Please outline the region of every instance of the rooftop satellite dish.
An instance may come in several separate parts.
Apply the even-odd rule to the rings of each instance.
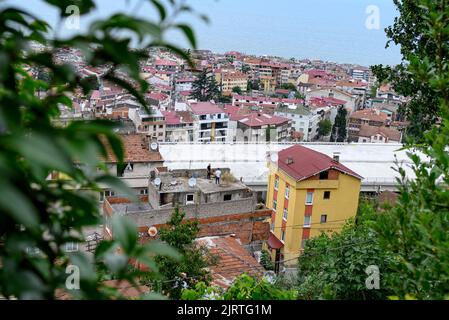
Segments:
[[[148,228],[148,232],[147,230],[149,236],[151,237],[155,237],[157,235],[158,231],[156,227],[152,226]]]
[[[189,179],[188,182],[189,187],[193,187],[192,188],[196,186],[196,178],[193,178],[193,177]]]
[[[272,284],[274,284],[276,280],[276,274],[272,271],[266,271],[264,274],[264,278],[269,282]]]
[[[277,162],[279,158],[278,159],[278,154],[276,153],[272,153],[274,154],[271,154],[270,158],[272,162]]]
[[[157,187],[158,186],[161,184],[161,179],[160,178],[156,178],[155,180],[154,178],[154,183]]]
[[[156,151],[157,151],[158,147],[158,143],[156,142],[152,142],[150,145],[151,150]]]

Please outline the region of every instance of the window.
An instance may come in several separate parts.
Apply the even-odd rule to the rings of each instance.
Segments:
[[[285,239],[285,230],[282,230],[281,233],[281,241],[284,241]]]
[[[224,197],[224,201],[230,201],[232,198],[232,194],[225,194]]]
[[[186,204],[193,204],[194,202],[194,194],[187,194],[186,197]]]
[[[275,184],[274,189],[277,190],[278,190],[279,184],[279,177],[276,176],[275,179]]]
[[[324,172],[320,172],[319,177],[320,180],[327,180],[328,178],[329,172],[327,171],[322,171]]]
[[[79,250],[78,245],[78,243],[70,242],[69,242],[65,244],[65,251],[68,252],[77,252]]]
[[[273,233],[275,228],[275,224],[273,221],[270,226],[270,229]]]
[[[324,191],[323,199],[330,199],[330,193],[332,192],[328,191]]]
[[[105,197],[111,197],[115,196],[115,192],[110,190],[106,190],[104,193]]]
[[[288,210],[286,207],[283,212],[283,219],[286,220],[287,220],[288,214]]]
[[[321,215],[320,222],[321,223],[326,223],[327,221],[327,216],[328,215],[325,214]]]
[[[311,216],[305,216],[304,219],[304,227],[310,227],[311,225]]]
[[[140,195],[147,195],[148,193],[148,189],[141,189],[140,191]]]
[[[163,125],[159,125],[159,129],[162,129],[163,127]]]
[[[313,192],[307,192],[306,199],[306,204],[312,204],[313,202]]]
[[[276,212],[277,208],[277,201],[275,200],[273,200],[273,210],[275,210]]]
[[[123,164],[119,164],[119,162],[116,166],[117,177],[123,177],[124,175],[125,170],[127,166],[128,165]]]
[[[288,199],[289,199],[289,187],[287,184],[285,191],[285,198]]]

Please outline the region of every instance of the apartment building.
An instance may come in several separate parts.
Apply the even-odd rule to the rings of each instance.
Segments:
[[[157,167],[163,166],[163,159],[158,149],[152,149],[150,145],[153,141],[144,134],[123,134],[119,136],[122,141],[124,148],[124,159],[123,164],[120,164],[112,152],[112,150],[108,150],[108,156],[105,163],[110,173],[119,177],[131,188],[135,190],[137,194],[146,195],[150,173],[153,170]],[[102,202],[105,196],[112,197],[123,196],[110,189],[105,188],[99,197]]]
[[[307,108],[301,105],[297,105],[293,106],[284,106],[280,107],[275,110],[274,115],[283,117],[287,118],[291,120],[292,129],[297,132],[301,132],[303,137],[302,140],[305,141],[313,141],[318,133],[318,123],[322,118],[321,114],[314,113]]]
[[[229,118],[225,111],[215,104],[211,102],[198,102],[196,103],[190,103],[189,107],[194,119],[194,141],[207,143],[210,142],[225,142],[227,139]]]
[[[291,126],[291,122],[288,118],[256,112],[255,112],[241,116],[237,121],[236,141],[253,142],[266,142],[271,141],[282,142],[286,142],[290,139]]]
[[[402,134],[399,130],[392,128],[381,126],[380,127],[367,125],[363,125],[362,124],[358,133],[358,142],[365,143],[400,143],[402,139]]]
[[[260,252],[263,244],[268,239],[269,231],[269,225],[267,221],[272,211],[257,205],[257,197],[255,192],[237,179],[234,179],[228,168],[220,168],[222,172],[222,178],[220,184],[216,184],[213,180],[207,178],[206,169],[188,170],[175,170],[169,171],[165,168],[156,168],[151,175],[147,194],[141,197],[140,203],[132,203],[125,198],[117,199],[106,198],[103,204],[103,210],[105,218],[104,234],[106,238],[112,237],[114,232],[110,222],[112,217],[116,215],[124,215],[133,220],[138,227],[139,240],[145,242],[155,238],[148,233],[150,229],[158,229],[165,226],[176,207],[186,214],[185,219],[189,220],[193,219],[199,223],[199,237],[232,235],[247,249],[252,252]],[[218,168],[212,168],[214,173]]]
[[[279,152],[277,162],[269,161],[268,165],[270,169],[267,197],[267,206],[273,210],[270,221],[271,225],[271,232],[266,248],[271,251],[272,257],[279,269],[279,263],[288,266],[294,266],[307,240],[324,232],[339,232],[347,219],[355,217],[357,211],[361,181],[362,177],[350,169],[340,163],[338,154],[331,158],[326,155],[299,145],[295,145]]]
[[[166,123],[166,142],[193,142],[194,120],[189,111],[162,111],[163,116],[164,115]]]
[[[348,126],[348,141],[359,141],[359,133],[362,125],[366,125],[376,127],[381,127],[385,126],[388,122],[388,115],[382,112],[378,109],[365,109],[354,112],[349,115]]]
[[[241,72],[236,71],[234,72],[224,72],[221,77],[221,79],[222,91],[224,95],[229,95],[231,94],[234,87],[238,87],[243,92],[247,92],[248,77],[247,75]]]
[[[153,140],[159,142],[165,142],[166,123],[165,118],[161,111],[155,108],[151,108],[151,113],[149,114],[142,108],[130,108],[128,111],[128,116],[133,122],[135,126],[138,133],[143,133],[150,137]]]
[[[259,97],[255,97],[244,95],[233,95],[232,100],[232,105],[241,107],[248,106],[255,106],[266,107],[275,109],[283,105],[290,107],[293,107],[304,103],[304,101],[300,99],[276,98],[265,96]]]

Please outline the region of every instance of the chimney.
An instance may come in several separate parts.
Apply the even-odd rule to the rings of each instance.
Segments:
[[[294,162],[292,157],[290,156],[288,156],[285,162],[286,162],[287,165],[289,165],[293,163]]]
[[[338,163],[340,162],[340,152],[334,152],[333,155],[333,160]]]

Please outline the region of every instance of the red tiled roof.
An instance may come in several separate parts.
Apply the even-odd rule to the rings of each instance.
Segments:
[[[343,105],[347,103],[346,101],[330,97],[311,97],[309,103],[318,106],[322,106],[322,107],[331,105],[332,106],[336,106]]]
[[[231,284],[234,279],[244,273],[253,276],[260,277],[263,275],[264,269],[250,253],[242,246],[239,240],[232,236],[227,236],[225,237],[211,237],[201,238],[196,240],[199,244],[207,246],[212,254],[218,256],[219,261],[218,261],[217,265],[210,267],[213,280],[212,279],[212,284],[227,289]]]
[[[396,141],[400,141],[401,139],[401,132],[393,128],[389,128],[384,126],[379,127],[375,126],[366,125],[362,125],[360,128],[359,134],[358,135],[362,137],[370,137],[379,134],[383,136],[388,138],[390,140]]]
[[[124,162],[162,162],[163,159],[159,151],[153,151],[149,149],[149,142],[145,142],[145,135],[139,134],[130,134],[128,135],[120,135],[123,145],[125,153],[124,154]],[[107,148],[108,154],[107,162],[112,163],[116,163],[117,161],[110,148]]]
[[[278,167],[290,176],[298,181],[306,179],[319,173],[330,169],[334,169],[362,180],[362,177],[356,173],[340,163],[335,161],[327,155],[307,148],[300,145],[295,145],[279,152]],[[287,160],[289,157],[293,162],[287,165]]]
[[[197,115],[202,115],[219,113],[223,113],[224,111],[219,107],[217,105],[210,102],[199,102],[197,103],[193,103],[190,105],[190,109],[191,107],[193,113]]]
[[[171,111],[161,111],[161,113],[165,116],[166,124],[169,125],[175,125],[183,123],[191,123],[194,121],[191,117],[189,112],[183,111],[184,112],[178,111],[179,112]],[[182,116],[182,120],[181,122],[181,118]]]
[[[357,111],[353,112],[350,116],[350,118],[357,119],[364,119],[373,121],[384,122],[388,120],[388,115],[375,109],[365,109]]]
[[[166,100],[168,97],[168,95],[162,93],[158,93],[154,92],[155,93],[149,93],[148,92],[147,97],[153,99],[160,101]]]
[[[245,115],[242,119],[238,120],[241,123],[251,127],[257,127],[267,125],[281,125],[287,123],[290,119],[278,116],[270,115],[263,113],[250,113],[252,114]]]
[[[177,66],[177,63],[173,61],[164,59],[159,59],[155,61],[155,65],[160,66]]]

